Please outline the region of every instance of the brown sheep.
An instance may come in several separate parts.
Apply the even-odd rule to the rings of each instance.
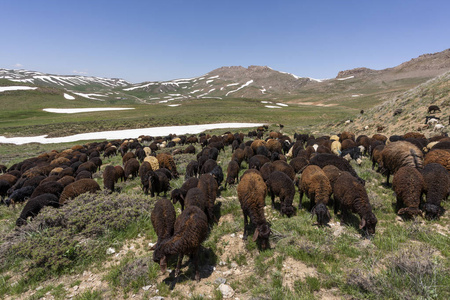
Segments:
[[[201,243],[206,239],[208,231],[208,224],[206,215],[202,210],[195,206],[188,207],[178,217],[175,222],[174,229],[174,235],[170,238],[162,241],[156,248],[153,254],[153,261],[159,263],[162,272],[166,273],[168,256],[178,254],[178,259],[175,276],[179,276],[182,259],[184,255],[192,255],[195,267],[195,279],[200,282],[200,275],[198,271],[198,254],[200,250]]]
[[[250,146],[253,151],[253,153],[256,153],[257,148],[261,146],[266,146],[266,142],[263,140],[254,140],[251,145],[252,146]]]
[[[97,166],[94,162],[90,161],[86,161],[88,162],[83,163],[77,168],[76,175],[83,171],[89,171],[90,173],[94,173],[96,172],[98,167]]]
[[[186,196],[188,191],[193,188],[198,186],[199,180],[199,179],[195,177],[191,177],[186,180],[181,187],[176,189],[172,190],[171,194],[171,198],[173,202],[173,204],[175,204],[180,201],[181,209],[184,210],[184,200]]]
[[[353,141],[355,141],[355,134],[351,132],[343,131],[345,132],[342,132],[340,136],[340,140],[338,140],[342,143],[345,139],[349,139]]]
[[[174,230],[174,226],[176,218],[176,213],[174,207],[168,198],[163,198],[158,200],[155,204],[154,208],[151,213],[151,221],[156,234],[158,238],[156,244],[150,250],[155,250],[162,241],[168,239],[173,236]]]
[[[126,181],[131,175],[131,177],[132,179],[137,176],[138,176],[139,170],[140,165],[138,160],[135,158],[130,158],[125,164],[124,169],[125,175],[124,173]]]
[[[213,213],[214,206],[215,202],[217,196],[218,186],[217,182],[211,174],[202,174],[199,178],[198,186],[196,187],[200,188],[205,195],[207,199],[207,212],[208,220],[211,221],[217,221]]]
[[[288,175],[280,171],[273,171],[269,176],[266,182],[268,189],[272,202],[272,208],[275,204],[275,198],[277,195],[280,199],[281,205],[281,214],[290,217],[295,214],[295,210],[293,206],[293,201],[295,193],[295,186],[293,182]]]
[[[309,163],[309,162],[306,158],[302,157],[296,157],[292,159],[291,159],[289,163],[289,165],[293,167],[295,173],[301,173],[304,169]]]
[[[34,198],[40,195],[48,193],[53,194],[57,197],[59,198],[64,188],[64,186],[60,183],[55,181],[45,182],[44,184],[42,180],[41,183],[34,190],[30,198]]]
[[[255,169],[259,170],[265,163],[270,162],[270,159],[265,156],[261,155],[255,155],[251,157],[249,161],[249,169]]]
[[[447,198],[447,197],[450,192],[450,176],[448,172],[442,165],[435,163],[428,163],[421,172],[424,179],[424,192],[426,196],[426,202],[421,209],[425,212],[426,219],[437,219],[443,214],[445,210],[441,207],[441,201]]]
[[[378,145],[373,149],[372,154],[371,161],[372,159],[372,170],[374,170],[375,165],[378,165],[377,173],[378,172],[380,171],[380,166],[382,163],[382,152],[384,149],[385,145]]]
[[[344,139],[346,140],[342,140],[341,145],[341,150],[349,149],[352,148],[357,147],[357,143],[353,140],[349,139]]]
[[[167,192],[170,188],[169,179],[165,173],[165,172],[160,169],[156,171],[149,171],[147,172],[149,185],[148,183],[148,190],[150,190],[151,196],[151,197],[155,197],[155,193],[159,196],[160,193],[164,193],[165,197]]]
[[[116,177],[116,170],[114,166],[109,165],[105,167],[105,168],[102,175],[103,179],[104,189],[108,189],[111,192],[113,192],[115,187]]]
[[[127,152],[122,158],[123,166],[125,166],[128,160],[130,160],[132,158],[136,158],[136,155],[132,152]]]
[[[266,145],[267,149],[271,152],[275,152],[282,153],[282,146],[281,144],[278,140],[270,139],[266,142]]]
[[[194,188],[189,189],[186,195],[184,200],[185,204],[186,209],[187,208],[191,206],[196,206],[206,213],[207,213],[207,205],[208,205],[206,197],[202,190],[201,191],[198,187],[194,187]]]
[[[238,162],[234,161],[236,160],[231,160],[227,167],[227,176],[225,185],[225,189],[229,183],[231,185],[237,183],[239,179],[239,174],[240,168]]]
[[[425,156],[424,165],[426,165],[432,163],[438,163],[445,167],[448,172],[450,172],[450,152],[447,151],[442,149],[437,149],[432,151],[431,151]]]
[[[51,206],[57,208],[61,205],[58,202],[58,197],[53,194],[43,194],[38,196],[27,201],[19,217],[16,222],[16,226],[26,225],[28,216],[32,218],[36,216],[44,206]]]
[[[319,166],[311,165],[306,167],[302,173],[299,184],[299,190],[300,194],[299,203],[299,210],[302,206],[302,200],[304,192],[310,200],[310,209],[312,215],[317,214],[318,225],[326,225],[331,218],[330,214],[326,205],[328,204],[332,190],[330,182],[328,178],[324,172]]]
[[[336,181],[342,173],[343,172],[336,167],[337,166],[331,165],[327,165],[322,169],[329,181],[333,192],[334,188],[334,185]]]
[[[310,162],[311,165],[316,165],[322,168],[326,166],[327,165],[332,165],[336,166],[339,170],[348,172],[357,179],[360,183],[364,185],[365,181],[361,178],[358,175],[348,161],[341,157],[336,156],[333,154],[322,153],[324,154],[319,154],[312,158]]]
[[[169,154],[165,153],[161,153],[156,156],[156,157],[158,161],[160,169],[161,168],[165,168],[169,170],[172,174],[174,178],[178,178],[179,175],[177,171],[175,163],[173,157]]]
[[[124,181],[125,181],[125,174],[124,170],[122,166],[114,166],[116,174],[115,180],[116,184],[119,180]]]
[[[272,163],[273,166],[276,171],[280,171],[284,173],[293,181],[294,181],[296,172],[295,171],[293,167],[282,160],[277,160]]]
[[[398,142],[393,142],[386,145],[381,154],[382,167],[386,173],[387,178],[386,181],[386,185],[390,184],[389,183],[389,178],[390,174],[395,174],[400,167],[406,166],[410,166],[419,169],[423,169],[423,155],[420,149],[416,146],[408,142],[404,141],[396,141]]]
[[[416,168],[409,166],[405,166],[398,169],[393,179],[393,189],[396,195],[397,201],[396,206],[397,214],[400,215],[406,214],[409,218],[419,215],[423,215],[419,208],[420,200],[424,185],[424,180],[420,172]],[[404,204],[405,208],[401,208]]]
[[[264,216],[265,197],[267,193],[267,188],[261,175],[257,174],[258,171],[254,170],[240,177],[242,178],[237,188],[238,196],[244,217],[244,232],[243,239],[247,241],[248,233],[248,216],[250,220],[256,227],[253,237],[253,241],[260,240],[261,248],[264,249],[270,247],[269,242],[269,236],[271,232],[270,227]]]
[[[87,192],[92,193],[94,193],[100,190],[101,190],[100,187],[96,181],[92,179],[81,179],[79,180],[74,182],[66,186],[63,190],[59,199],[59,204],[63,204],[69,200],[74,198],[82,194]]]
[[[73,176],[67,175],[65,176],[60,178],[57,182],[61,183],[63,186],[64,187],[71,183],[72,183],[76,180],[75,179]]]
[[[149,183],[149,179],[148,172],[151,171],[152,171],[152,169],[150,165],[147,161],[145,161],[140,165],[139,169],[138,174],[140,178],[143,192],[146,194],[148,193]]]
[[[342,174],[335,182],[333,191],[334,197],[334,213],[337,214],[338,209],[341,208],[341,219],[344,220],[347,216],[349,211],[356,213],[360,216],[361,220],[359,226],[360,229],[365,229],[369,235],[374,235],[377,222],[377,219],[372,210],[367,193],[363,185],[353,176],[348,172],[342,172]]]
[[[245,153],[244,150],[237,148],[232,155],[231,161],[232,160],[233,160],[237,162],[240,167],[241,164],[243,160],[244,162],[245,157]],[[250,148],[249,148],[250,150],[252,149]],[[253,151],[252,154],[253,156]]]

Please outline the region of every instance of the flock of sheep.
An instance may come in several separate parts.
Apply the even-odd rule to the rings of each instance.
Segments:
[[[195,279],[200,280],[197,264],[200,245],[206,239],[209,230],[218,219],[214,214],[215,201],[221,189],[237,184],[237,194],[244,217],[244,240],[248,238],[249,230],[253,230],[253,238],[261,249],[269,248],[270,225],[265,218],[264,211],[266,194],[271,196],[272,206],[277,207],[275,200],[279,199],[280,214],[289,217],[295,215],[297,209],[302,209],[303,194],[310,199],[309,211],[316,216],[319,227],[327,224],[331,219],[329,207],[333,207],[335,215],[339,212],[344,221],[351,212],[360,216],[359,227],[366,236],[374,235],[378,219],[373,212],[365,186],[365,181],[359,177],[349,162],[353,159],[359,163],[363,155],[369,156],[373,163],[372,168],[386,175],[386,184],[389,185],[389,176],[393,175],[393,189],[397,198],[396,213],[409,219],[425,214],[426,218],[437,219],[445,212],[440,203],[450,194],[450,138],[445,135],[439,135],[428,139],[420,133],[408,133],[402,136],[361,135],[356,138],[352,132],[343,132],[339,135],[315,137],[307,134],[295,134],[294,139],[279,132],[267,132],[266,125],[248,133],[247,142],[243,133],[226,133],[221,136],[212,135],[152,137],[142,136],[135,140],[122,140],[99,142],[76,146],[60,152],[51,151],[10,166],[0,166],[0,197],[8,205],[27,201],[15,225],[22,226],[45,206],[59,207],[79,195],[87,192],[94,193],[102,189],[93,178],[94,173],[100,171],[103,179],[104,190],[115,192],[117,182],[139,177],[143,193],[153,196],[170,193],[170,200],[164,196],[156,202],[150,218],[159,240],[152,248],[154,260],[165,272],[169,256],[175,255],[179,257],[175,274],[179,275],[181,262],[184,255],[192,255],[196,271]],[[170,181],[179,177],[174,157],[179,153],[191,154],[193,158],[186,167],[185,180],[181,187],[171,190]],[[220,152],[230,148],[232,153],[231,161],[227,163],[226,179],[217,160]],[[109,165],[101,169],[103,153],[103,159],[120,154],[123,164],[116,166]],[[178,201],[183,212],[177,218],[174,207]],[[300,192],[298,206],[293,206],[296,189]],[[240,176],[244,160],[249,168]],[[201,144],[202,150],[196,154],[195,144]]]

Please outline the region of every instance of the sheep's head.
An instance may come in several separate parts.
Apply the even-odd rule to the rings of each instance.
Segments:
[[[267,222],[260,225],[258,225],[253,236],[253,241],[255,241],[259,238],[262,250],[263,249],[264,250],[270,247],[269,242],[269,238],[271,231],[268,223]]]
[[[177,188],[178,189],[174,189],[171,193],[171,199],[174,205],[175,204],[179,201],[182,202],[184,200],[181,190]]]
[[[295,208],[291,205],[286,205],[288,206],[283,205],[281,209],[281,213],[287,215],[289,217],[290,217],[295,214]]]
[[[159,244],[154,247],[153,260],[154,262],[159,263],[162,274],[163,272],[164,274],[167,268],[167,257],[163,251],[161,244]]]
[[[438,219],[444,212],[445,211],[444,208],[443,208],[438,205],[430,203],[426,203],[423,205],[423,209],[425,212],[425,217],[430,220],[433,219]]]
[[[316,214],[317,216],[317,220],[319,225],[325,225],[330,221],[331,217],[328,209],[324,203],[319,203],[313,208],[311,213],[312,215]]]
[[[377,219],[373,212],[369,212],[363,217],[362,218],[359,227],[360,229],[364,229],[370,235],[374,235],[375,233],[375,228],[377,223]]]
[[[16,221],[16,226],[17,226],[19,227],[27,224],[27,221],[26,220],[22,218],[18,218]]]

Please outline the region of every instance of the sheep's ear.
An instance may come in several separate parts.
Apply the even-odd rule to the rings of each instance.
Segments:
[[[258,228],[256,228],[253,236],[253,241],[254,243],[257,239],[258,238],[259,232]]]
[[[366,224],[366,220],[363,218],[362,217],[359,227],[359,229],[365,228],[364,227]]]

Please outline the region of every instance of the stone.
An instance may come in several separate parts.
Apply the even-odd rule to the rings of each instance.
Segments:
[[[152,286],[153,285],[150,285],[146,286],[142,287],[142,288],[144,291],[148,291]]]
[[[234,291],[229,285],[225,284],[220,284],[218,289],[222,294],[223,298],[231,298],[234,294],[235,293]]]
[[[219,284],[224,284],[226,283],[226,279],[222,277],[218,277],[214,282],[216,284],[221,285]]]
[[[114,254],[115,253],[115,249],[111,247],[107,249],[106,254],[109,255]]]
[[[238,266],[239,265],[235,262],[232,262],[231,265],[232,268],[237,268]]]

